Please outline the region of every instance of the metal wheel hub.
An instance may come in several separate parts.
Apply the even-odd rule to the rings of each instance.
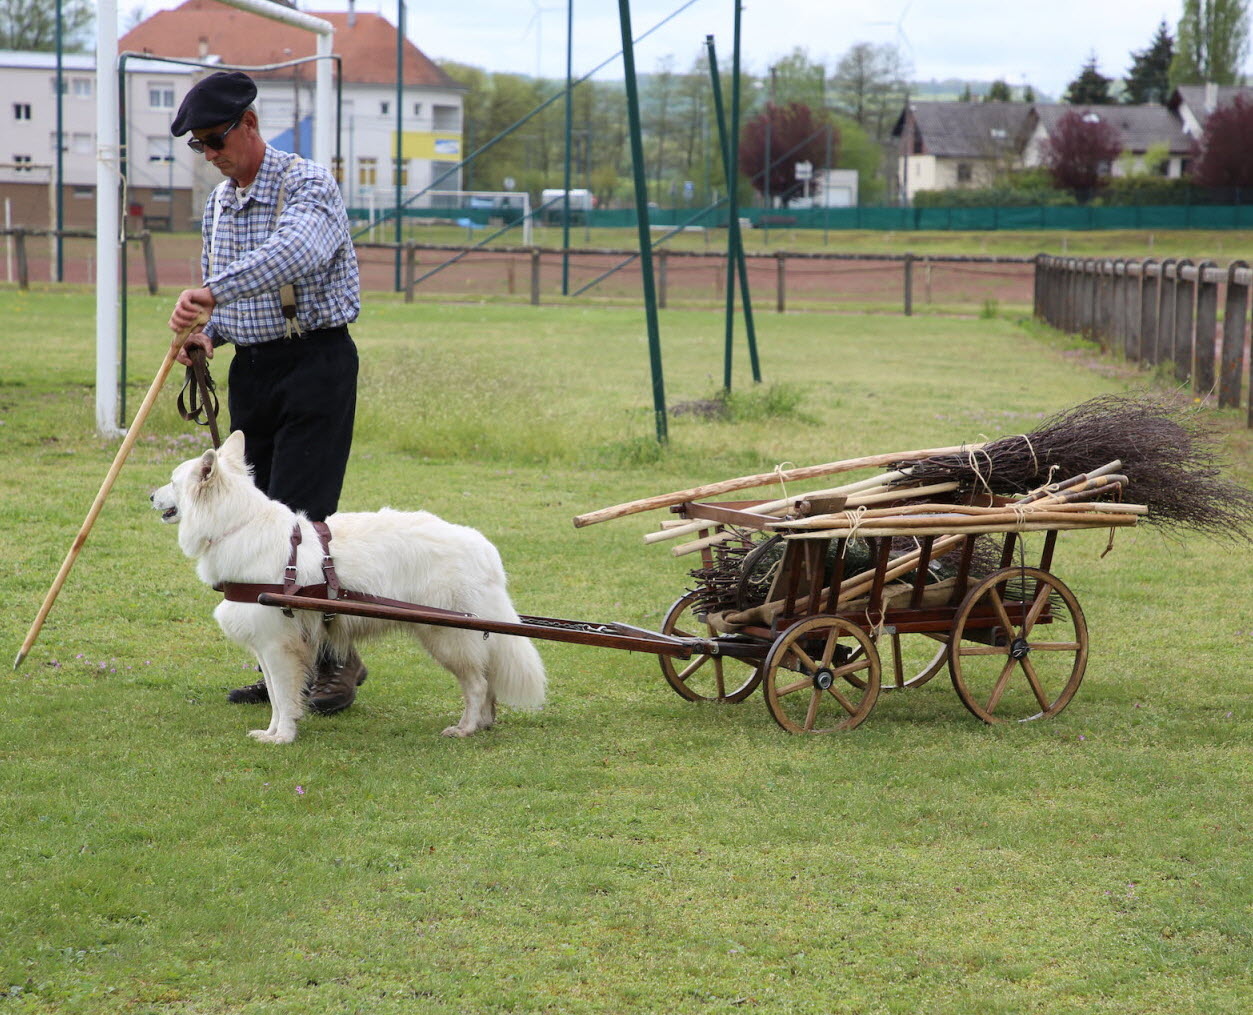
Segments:
[[[1030,653],[1031,649],[1026,639],[1021,637],[1017,637],[1010,643],[1009,653],[1010,657],[1016,660],[1020,660],[1026,657]]]
[[[820,690],[827,690],[834,684],[834,674],[830,669],[822,668],[815,674],[813,679],[815,687]]]

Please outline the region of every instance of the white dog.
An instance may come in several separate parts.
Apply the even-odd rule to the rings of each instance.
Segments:
[[[341,655],[357,639],[384,630],[405,626],[459,682],[466,706],[459,722],[442,733],[462,738],[494,724],[496,702],[535,709],[544,702],[546,678],[543,664],[532,642],[524,637],[445,627],[399,623],[338,615],[326,629],[320,612],[297,611],[289,618],[279,608],[225,600],[215,608],[215,618],[228,637],[252,650],[261,665],[272,707],[270,727],[249,734],[268,743],[291,743],[303,711],[306,675],[325,640]],[[291,530],[298,521],[302,536],[298,552],[296,583],[302,586],[323,582],[321,546],[310,521],[256,489],[245,461],[243,435],[236,431],[216,450],[177,466],[170,483],[150,495],[164,522],[179,523],[179,545],[187,556],[196,560],[199,577],[212,587],[223,582],[281,584],[291,551]],[[505,575],[497,549],[479,531],[444,521],[427,512],[405,513],[386,509],[376,513],[336,513],[326,520],[332,535],[331,552],[342,589],[514,623],[519,620],[507,593]]]

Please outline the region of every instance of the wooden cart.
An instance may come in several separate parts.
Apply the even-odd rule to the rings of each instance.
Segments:
[[[880,692],[920,687],[947,665],[958,697],[971,713],[988,724],[1046,718],[1057,714],[1071,701],[1084,675],[1088,649],[1087,625],[1075,594],[1050,571],[1059,528],[1044,529],[1040,554],[1027,564],[1020,533],[1006,525],[999,553],[999,567],[979,577],[971,573],[977,534],[909,536],[908,528],[860,538],[857,534],[794,533],[783,538],[771,589],[771,609],[741,611],[735,633],[725,634],[727,614],[715,619],[701,612],[701,593],[688,593],[673,604],[660,630],[665,636],[704,637],[709,645],[681,662],[662,656],[662,672],[672,688],[687,700],[743,701],[761,684],[771,716],[789,733],[816,733],[853,729],[871,712]],[[688,502],[675,509],[687,519],[709,519],[704,541],[725,531],[778,526],[778,520],[744,511],[760,502],[733,504]],[[849,550],[856,540],[874,565],[859,574],[848,574]],[[772,541],[760,543],[742,562],[746,578],[759,566],[753,558],[772,549]],[[955,574],[937,583],[934,565],[942,555],[955,564]],[[713,563],[711,546],[700,550],[706,567]],[[902,538],[910,538],[911,551],[901,552]]]
[[[749,617],[731,628],[699,608],[700,593],[687,593],[673,604],[658,632],[627,625],[524,616],[515,624],[413,604],[399,605],[270,594],[258,598],[263,605],[345,614],[653,653],[658,656],[665,680],[684,699],[739,703],[762,685],[767,707],[778,724],[791,733],[820,733],[853,729],[869,715],[881,690],[901,690],[925,684],[947,664],[958,697],[973,714],[989,724],[1056,716],[1074,696],[1085,670],[1089,640],[1083,614],[1071,590],[1050,572],[1058,530],[1048,529],[1038,559],[1026,565],[1018,532],[1004,532],[999,568],[981,578],[971,576],[976,535],[921,535],[904,555],[890,533],[867,536],[798,532],[776,535],[753,549],[763,562],[772,547],[776,555],[768,619]],[[777,527],[787,523],[745,510],[762,502],[710,503],[692,501],[673,508],[684,518],[707,521],[704,537]],[[871,568],[849,575],[849,549],[870,553]],[[941,556],[957,563],[947,584],[936,585],[934,567]],[[713,547],[701,550],[705,564],[713,563]],[[758,561],[745,559],[747,573]]]

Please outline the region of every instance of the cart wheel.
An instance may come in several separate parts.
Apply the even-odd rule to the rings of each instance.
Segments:
[[[663,674],[670,685],[680,696],[690,701],[717,701],[727,703],[739,703],[751,694],[761,681],[760,669],[756,661],[726,656],[698,654],[686,660],[662,655],[658,657]],[[689,594],[676,601],[670,609],[661,627],[661,633],[681,637],[713,637],[718,633],[690,609],[698,596]]]
[[[890,648],[890,667],[883,677],[887,682],[882,685],[881,690],[888,691],[919,687],[926,683],[944,668],[947,658],[947,645],[949,638],[947,633],[934,635],[920,634],[905,635],[894,633],[886,637]]]
[[[786,730],[793,733],[823,733],[854,728],[869,714],[876,700],[880,685],[879,655],[871,638],[860,628],[843,618],[818,615],[800,620],[787,629],[772,646],[763,664],[766,702],[772,716]]]
[[[1065,584],[1047,572],[1030,567],[1000,570],[979,582],[966,596],[955,619],[948,651],[948,661],[955,690],[967,708],[987,724],[1052,717],[1065,708],[1078,689],[1087,664],[1088,636],[1084,616],[1075,596]],[[1017,624],[1010,615],[1011,611],[1021,619]]]

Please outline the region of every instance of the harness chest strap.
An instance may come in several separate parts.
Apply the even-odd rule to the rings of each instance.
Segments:
[[[293,526],[290,541],[291,549],[282,584],[222,582],[214,586],[214,590],[222,593],[224,600],[256,605],[259,596],[266,593],[322,599],[330,601],[342,599],[406,608],[414,604],[344,589],[340,585],[329,546],[332,536],[326,522],[310,522],[319,538],[323,554],[322,561],[323,583],[301,587],[296,584],[297,554],[302,538],[299,522]],[[334,614],[323,614],[324,623],[329,625]],[[292,617],[292,611],[285,608],[282,612]]]

